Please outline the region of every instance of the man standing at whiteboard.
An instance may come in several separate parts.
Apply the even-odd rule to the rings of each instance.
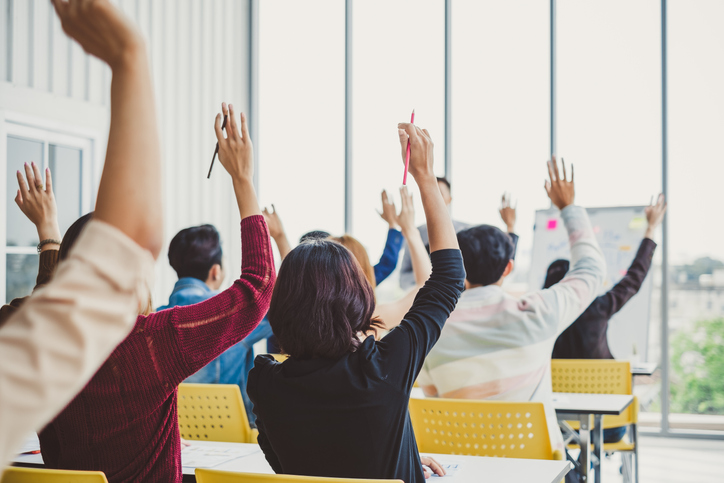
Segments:
[[[563,451],[563,442],[552,403],[552,389],[550,367],[552,349],[557,338],[594,300],[603,283],[606,266],[585,209],[574,205],[575,192],[572,173],[569,181],[564,166],[560,177],[555,156],[548,165],[551,182],[546,182],[546,190],[553,204],[559,209],[569,236],[572,268],[564,279],[553,288],[530,293],[518,298],[504,292],[501,285],[513,267],[513,247],[509,236],[497,228],[487,225],[476,226],[457,233],[466,271],[465,291],[442,331],[441,337],[426,359],[418,381],[426,395],[449,398],[488,399],[511,401],[539,401],[544,403],[552,449]]]

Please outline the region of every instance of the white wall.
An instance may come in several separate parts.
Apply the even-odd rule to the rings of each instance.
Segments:
[[[220,231],[224,245],[228,285],[240,272],[239,217],[229,179],[217,161],[211,180],[205,178],[215,145],[213,121],[222,101],[233,102],[237,111],[249,110],[249,0],[122,0],[116,2],[139,26],[147,39],[153,68],[164,163],[163,177],[166,243],[180,228],[203,223],[213,223]],[[0,0],[0,124],[7,119],[95,138],[94,180],[99,178],[108,127],[110,72],[102,63],[88,56],[65,36],[48,0]],[[159,261],[154,305],[165,303],[176,278],[164,253]],[[5,207],[5,179],[0,196],[0,236],[5,236]],[[0,126],[0,172],[5,173],[5,134]],[[5,262],[0,265],[0,275],[4,279]]]

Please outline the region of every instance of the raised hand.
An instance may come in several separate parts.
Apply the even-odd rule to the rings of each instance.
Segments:
[[[667,208],[667,204],[663,193],[658,196],[655,205],[652,198],[650,205],[645,208],[645,212],[648,224],[645,235],[646,238],[652,239],[654,231],[662,222]]]
[[[389,229],[400,229],[400,228],[397,222],[396,208],[394,202],[389,200],[386,190],[383,190],[381,195],[382,203],[382,212],[378,212],[382,219],[386,221],[389,225]]]
[[[560,176],[556,157],[552,155],[552,159],[547,163],[550,180],[545,182],[545,189],[553,204],[561,210],[574,203],[575,198],[574,177],[573,165],[571,165],[571,177],[569,182],[567,178],[566,168],[564,160],[562,160],[562,177]]]
[[[500,215],[505,224],[506,224],[508,233],[514,233],[514,229],[516,221],[516,206],[512,206],[511,201],[511,197],[509,193],[508,194],[504,193],[501,199],[501,204],[499,210]]]
[[[245,115],[241,112],[241,132],[239,131],[233,106],[222,102],[222,112],[224,117],[228,116],[228,123],[226,129],[227,136],[225,138],[221,126],[222,114],[217,114],[215,122],[215,129],[217,138],[219,145],[219,159],[226,170],[235,181],[241,179],[251,181],[253,177],[253,171],[254,167],[253,158],[253,148],[248,130],[247,121]]]
[[[144,50],[144,44],[141,34],[131,22],[108,0],[51,0],[61,21],[62,27],[66,34],[77,41],[86,52],[106,62],[112,69],[125,63],[137,53]]]
[[[280,218],[277,213],[274,205],[272,204],[272,209],[271,213],[267,208],[262,209],[262,214],[267,224],[271,236],[276,239],[280,237],[286,235]]]
[[[427,130],[410,123],[400,123],[398,126],[398,133],[401,147],[402,161],[405,162],[407,145],[409,139],[411,151],[409,166],[409,172],[419,184],[422,178],[434,178],[433,161],[433,150],[434,144]]]
[[[52,180],[50,170],[46,168],[45,188],[43,185],[43,181],[39,167],[32,161],[30,165],[24,163],[26,181],[21,172],[17,170],[17,176],[19,188],[14,201],[25,215],[36,227],[40,241],[47,240],[55,240],[60,241],[61,237],[57,219],[57,207],[52,187]],[[41,246],[41,251],[48,249],[59,249],[59,244],[54,243]]]
[[[407,186],[403,186],[400,188],[401,206],[400,212],[396,216],[396,220],[406,237],[409,230],[416,230],[415,221],[415,214],[414,205],[411,192],[410,194]]]

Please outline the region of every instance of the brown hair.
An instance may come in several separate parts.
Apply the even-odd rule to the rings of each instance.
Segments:
[[[330,237],[331,240],[345,246],[353,254],[360,266],[373,289],[376,287],[376,278],[374,273],[374,269],[369,259],[367,251],[361,243],[355,238],[348,234],[346,234],[339,237]]]
[[[355,351],[361,344],[357,334],[383,327],[382,323],[373,317],[375,306],[374,290],[351,252],[340,244],[330,240],[314,240],[300,244],[283,259],[273,291],[268,317],[272,329],[284,353],[299,359],[311,359],[315,358],[338,359],[347,353]]]

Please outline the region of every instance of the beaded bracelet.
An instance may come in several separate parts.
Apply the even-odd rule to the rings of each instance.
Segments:
[[[46,245],[51,244],[55,244],[60,245],[61,241],[53,239],[45,239],[47,240],[42,240],[37,246],[37,252],[41,254],[41,248]]]

